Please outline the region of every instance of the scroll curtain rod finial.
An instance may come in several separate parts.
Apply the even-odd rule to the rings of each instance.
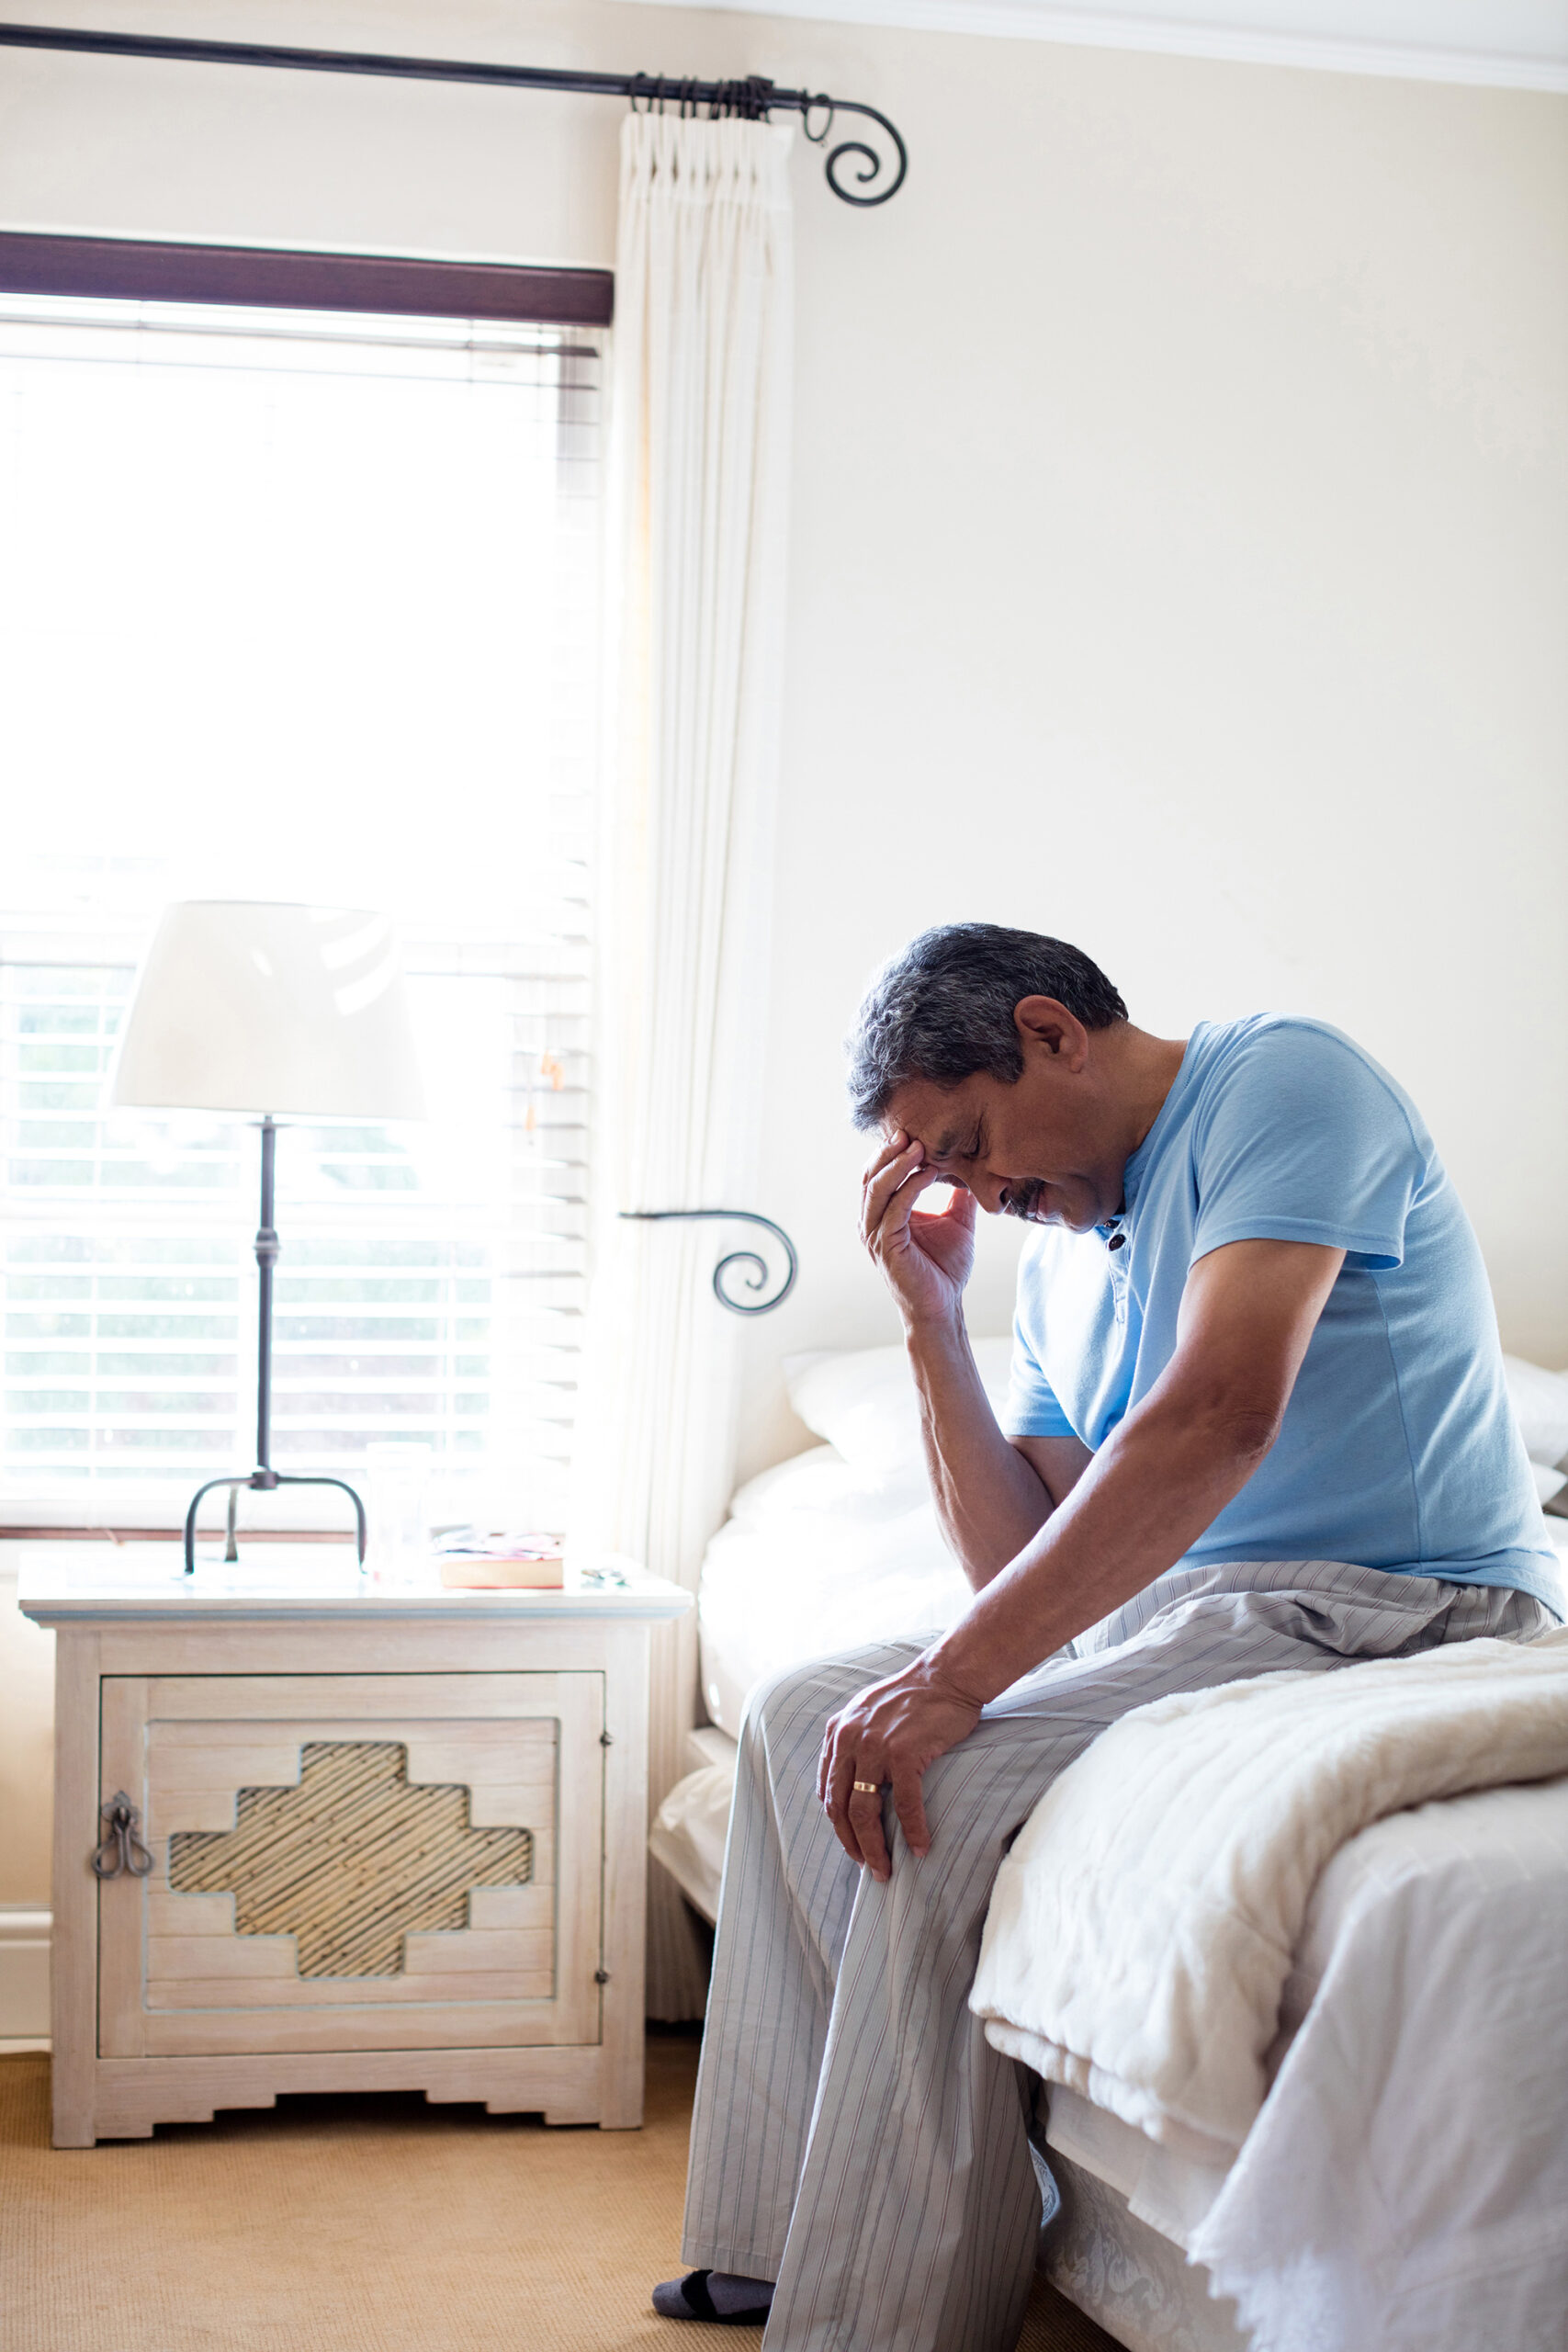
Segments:
[[[726,1277],[735,1269],[749,1269],[744,1277],[748,1290],[761,1292],[773,1277],[767,1263],[755,1250],[735,1250],[722,1258],[714,1271],[712,1284],[715,1295],[728,1311],[742,1316],[756,1316],[771,1312],[784,1302],[795,1286],[798,1271],[798,1255],[789,1237],[775,1222],[756,1213],[720,1208],[689,1210],[625,1211],[617,1213],[624,1221],[654,1222],[721,1220],[748,1223],[762,1227],[777,1240],[785,1254],[786,1271],[782,1285],[773,1296],[746,1301],[732,1296],[726,1286]]]
[[[842,201],[863,209],[886,203],[901,187],[908,172],[908,149],[891,120],[871,106],[799,90],[784,90],[761,75],[723,82],[503,65],[473,61],[434,59],[0,22],[0,45],[70,52],[446,82],[627,97],[633,105],[676,105],[683,111],[765,121],[773,111],[798,112],[811,143],[825,145],[836,114],[855,114],[877,124],[891,143],[897,160],[886,187],[874,185],[890,169],[888,160],[862,138],[842,140],[825,155],[828,184]],[[811,116],[826,113],[821,131],[810,129]],[[851,162],[861,164],[849,182]]]

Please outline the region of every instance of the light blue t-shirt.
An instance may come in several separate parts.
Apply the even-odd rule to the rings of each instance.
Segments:
[[[1326,1559],[1530,1592],[1561,1616],[1564,1604],[1522,1439],[1509,1406],[1493,1302],[1476,1238],[1420,1116],[1402,1089],[1353,1041],[1320,1022],[1266,1014],[1195,1029],[1175,1081],[1146,1138],[1126,1164],[1123,1216],[1084,1236],[1049,1227],[1030,1236],[1020,1268],[1010,1395],[1003,1425],[1010,1435],[1074,1435],[1095,1450],[1161,1375],[1175,1351],[1179,1306],[1190,1265],[1224,1243],[1273,1238],[1340,1247],[1348,1253],[1309,1344],[1273,1449],[1186,1556],[1187,1565],[1259,1559]]]

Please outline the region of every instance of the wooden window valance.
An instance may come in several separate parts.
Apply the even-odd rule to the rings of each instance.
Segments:
[[[614,277],[609,271],[303,250],[0,232],[0,293],[66,296],[498,321],[604,328],[612,321]]]

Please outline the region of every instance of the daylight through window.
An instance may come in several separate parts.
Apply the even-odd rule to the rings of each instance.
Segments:
[[[595,753],[598,345],[581,331],[0,297],[0,685],[6,713],[7,840],[0,887],[0,1054],[6,1408],[0,1519],[170,1524],[199,1479],[254,1461],[255,1133],[241,1121],[101,1112],[100,1091],[141,949],[162,906],[175,898],[267,898],[389,910],[400,923],[433,1118],[417,1127],[287,1125],[280,1136],[275,1462],[352,1476],[380,1438],[430,1445],[436,1514],[561,1520],[581,1325],[589,1130],[590,846]],[[249,1506],[256,1524],[286,1524],[283,1496]]]

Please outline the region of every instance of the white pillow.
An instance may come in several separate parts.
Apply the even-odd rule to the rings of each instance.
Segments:
[[[1547,1467],[1533,1461],[1530,1465],[1535,1481],[1537,1493],[1543,1509],[1562,1493],[1564,1487],[1568,1485],[1568,1478],[1561,1470]]]
[[[729,1503],[729,1521],[750,1530],[774,1531],[805,1519],[863,1520],[880,1524],[902,1503],[901,1494],[891,1493],[886,1480],[867,1477],[842,1458],[833,1447],[824,1444],[813,1446],[757,1475],[736,1491]],[[915,1491],[923,1496],[923,1481]]]
[[[1506,1355],[1504,1361],[1510,1401],[1525,1439],[1527,1453],[1533,1463],[1551,1469],[1562,1465],[1568,1454],[1568,1374],[1553,1373],[1527,1361]]]
[[[829,1443],[863,1477],[890,1481],[922,1475],[923,1467],[918,1400],[905,1349],[900,1345],[855,1351],[823,1351],[786,1358],[784,1371],[791,1407],[807,1426]],[[995,1410],[1000,1412],[1006,1400],[1012,1344],[1010,1336],[972,1341],[980,1376]]]

